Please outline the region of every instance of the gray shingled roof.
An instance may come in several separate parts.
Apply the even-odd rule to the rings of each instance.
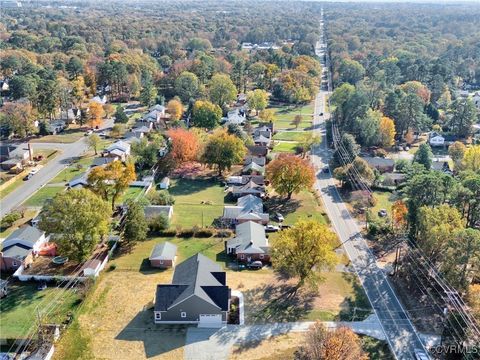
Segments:
[[[155,245],[149,258],[151,260],[174,260],[177,250],[177,246],[169,242],[164,242]]]
[[[227,241],[227,246],[230,248],[236,248],[236,253],[267,253],[268,243],[264,227],[257,223],[250,221],[243,223],[236,226],[236,237],[233,238]]]
[[[225,273],[220,266],[202,254],[198,253],[176,266],[171,285],[158,285],[156,294],[155,311],[165,311],[186,299],[192,296],[196,296],[224,311],[228,310],[228,305],[229,289],[226,285]]]
[[[4,241],[4,243],[6,243],[11,240],[16,239],[22,240],[30,244],[31,244],[31,248],[33,248],[33,246],[39,239],[43,234],[43,232],[36,228],[29,225],[27,225],[19,228],[10,234]]]
[[[11,258],[24,259],[32,250],[32,249],[28,247],[21,244],[16,244],[9,246],[2,249],[2,256]]]

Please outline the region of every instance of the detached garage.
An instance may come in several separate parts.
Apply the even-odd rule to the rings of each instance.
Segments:
[[[177,249],[177,246],[169,242],[164,242],[155,245],[149,258],[150,264],[153,267],[167,269],[165,268],[170,268],[175,266],[175,262]]]

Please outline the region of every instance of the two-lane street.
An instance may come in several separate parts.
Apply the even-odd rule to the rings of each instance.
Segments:
[[[319,133],[323,134],[322,145],[317,147],[312,155],[313,162],[317,170],[317,187],[321,193],[325,209],[341,241],[352,266],[357,273],[374,310],[383,328],[387,339],[397,359],[415,359],[414,350],[423,348],[421,341],[383,271],[377,266],[375,257],[370,251],[360,232],[358,223],[350,214],[335,186],[331,173],[324,173],[320,170],[329,163],[331,152],[327,147],[323,118],[317,115],[325,110],[324,104],[326,92],[322,91],[317,95],[314,119],[314,127]]]
[[[65,144],[57,143],[32,143],[34,154],[36,149],[58,149],[61,153],[42,167],[34,176],[7,195],[1,200],[0,213],[0,218],[4,216],[20,205],[42,187],[49,182],[61,171],[70,164],[72,158],[79,157],[89,149],[84,137],[80,138],[77,142]],[[106,120],[101,128],[102,129],[110,128],[113,124],[113,119]]]

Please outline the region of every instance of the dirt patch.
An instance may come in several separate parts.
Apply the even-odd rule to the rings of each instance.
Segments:
[[[289,333],[289,334],[271,337],[258,343],[249,343],[249,342],[240,344],[233,347],[229,359],[234,360],[252,359],[253,360],[263,360],[272,359],[281,360],[292,359],[295,351],[303,341],[304,337],[304,333]]]

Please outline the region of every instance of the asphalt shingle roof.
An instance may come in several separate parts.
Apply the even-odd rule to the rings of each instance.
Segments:
[[[220,266],[202,254],[198,253],[176,266],[171,285],[158,285],[157,288],[155,308],[156,311],[165,311],[186,299],[194,295],[226,312],[228,305],[229,288],[225,285],[225,276],[224,272]]]
[[[151,260],[155,259],[156,260],[172,260],[175,258],[177,250],[177,246],[169,242],[164,242],[155,245],[149,258]]]

